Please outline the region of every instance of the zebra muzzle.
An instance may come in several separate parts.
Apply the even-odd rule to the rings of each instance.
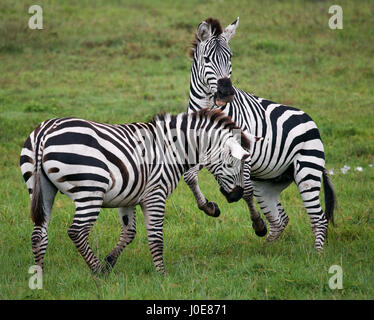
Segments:
[[[233,101],[235,94],[235,92],[230,79],[228,78],[223,78],[218,80],[218,84],[217,91],[215,94],[215,100],[217,105],[225,104]]]
[[[230,192],[226,192],[221,186],[220,190],[221,192],[225,197],[229,203],[236,202],[238,201],[242,198],[243,194],[243,188],[239,186],[237,186]]]

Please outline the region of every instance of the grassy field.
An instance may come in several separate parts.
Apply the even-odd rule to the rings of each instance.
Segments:
[[[328,9],[335,1],[189,1],[37,1],[43,8],[44,30],[28,30],[30,1],[0,2],[0,299],[374,299],[374,167],[369,166],[374,163],[374,19],[374,5],[372,1],[339,1],[344,13],[344,30],[330,30]],[[234,54],[232,79],[235,86],[271,100],[301,108],[313,117],[319,128],[325,145],[327,168],[334,171],[332,178],[338,195],[339,209],[336,213],[337,227],[329,227],[329,238],[323,254],[317,255],[313,247],[313,237],[306,211],[294,185],[284,192],[281,199],[290,218],[290,223],[279,241],[270,245],[254,235],[245,202],[228,204],[220,193],[214,179],[204,171],[200,175],[201,187],[207,198],[218,203],[223,214],[215,220],[198,210],[186,184],[182,181],[167,202],[164,232],[164,257],[168,275],[164,277],[155,272],[147,243],[143,214],[137,210],[137,237],[125,250],[108,278],[99,278],[92,275],[66,233],[74,214],[73,203],[61,194],[57,196],[49,229],[49,245],[46,256],[43,290],[30,290],[28,286],[28,269],[33,263],[30,238],[33,226],[29,214],[29,197],[19,169],[19,153],[28,134],[43,120],[54,117],[75,116],[108,123],[122,123],[147,120],[160,111],[179,113],[187,109],[191,61],[187,57],[194,30],[202,20],[211,16],[218,18],[226,26],[240,15],[240,26],[230,44]],[[104,209],[90,235],[90,243],[102,260],[119,239],[120,225],[116,210]],[[328,283],[330,266],[335,264],[343,268],[343,290],[330,290]],[[339,170],[346,164],[352,169],[345,174]],[[362,172],[353,169],[362,166]]]

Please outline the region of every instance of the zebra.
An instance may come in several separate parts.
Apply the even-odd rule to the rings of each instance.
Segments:
[[[267,232],[267,227],[255,207],[253,197],[254,195],[269,224],[268,241],[275,241],[286,227],[289,219],[279,199],[280,193],[294,181],[301,196],[310,220],[315,239],[314,245],[318,252],[322,250],[327,234],[328,221],[334,222],[333,215],[336,199],[333,186],[325,168],[324,149],[318,128],[310,116],[296,108],[276,103],[256,96],[233,86],[230,79],[232,71],[231,59],[232,53],[228,43],[235,33],[239,23],[239,17],[223,30],[218,20],[210,18],[199,24],[194,39],[190,55],[193,60],[191,70],[189,104],[187,112],[194,112],[203,107],[223,110],[246,133],[264,138],[253,143],[251,156],[250,181],[245,181],[243,197],[249,208],[255,232],[258,236],[264,236]],[[190,169],[183,177],[194,194],[198,207],[210,216],[218,216],[221,212],[216,204],[207,200],[198,186],[198,172],[202,167],[198,165]],[[324,214],[319,199],[322,175],[323,179],[326,206]]]
[[[57,118],[44,121],[28,136],[21,151],[20,160],[21,171],[31,199],[31,215],[34,225],[31,240],[35,263],[43,269],[44,257],[48,242],[47,231],[55,195],[58,190],[69,197],[75,204],[75,214],[71,225],[67,233],[94,274],[105,274],[112,269],[124,248],[131,243],[136,234],[135,206],[140,205],[144,214],[149,246],[156,270],[165,274],[163,258],[163,224],[166,198],[172,193],[184,172],[198,163],[207,168],[214,176],[229,197],[239,200],[241,196],[243,174],[241,169],[250,157],[249,151],[252,137],[243,133],[228,116],[219,110],[203,109],[195,113],[182,113],[175,116],[168,114],[157,115],[149,122],[114,125],[90,121],[77,118]],[[96,256],[87,241],[91,229],[98,217],[100,209],[105,208],[117,208],[122,226],[119,241],[112,251],[106,256],[104,266]]]

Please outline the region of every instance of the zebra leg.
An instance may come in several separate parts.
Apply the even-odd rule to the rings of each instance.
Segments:
[[[90,231],[97,219],[100,211],[103,200],[99,200],[90,200],[82,202],[77,200],[74,201],[76,206],[76,210],[74,218],[72,223],[68,231],[69,236],[87,264],[95,274],[103,270],[102,266],[100,262],[93,252],[88,242],[88,239]]]
[[[122,230],[121,232],[120,239],[115,248],[109,253],[105,259],[106,265],[105,263],[106,272],[110,271],[114,266],[117,260],[124,248],[132,242],[135,237],[136,233],[136,222],[135,207],[127,207],[123,208],[118,208],[118,211],[122,226]]]
[[[266,224],[262,218],[261,217],[255,206],[253,196],[253,192],[251,196],[247,196],[243,193],[243,198],[246,202],[248,206],[250,211],[250,215],[252,222],[252,226],[257,236],[262,237],[266,235],[267,233],[267,228]]]
[[[257,236],[262,237],[266,235],[267,231],[266,223],[264,221],[261,217],[255,206],[253,196],[253,188],[252,184],[250,180],[250,167],[246,165],[245,166],[243,172],[244,183],[242,184],[244,185],[243,198],[247,204],[248,207],[250,211],[250,215],[252,222],[252,226]]]
[[[44,223],[41,225],[35,225],[33,230],[31,239],[32,245],[32,249],[34,256],[35,260],[35,264],[39,266],[43,269],[44,257],[48,243],[48,236],[47,231],[55,196],[57,192],[57,188],[47,179],[43,173],[40,176],[40,185],[42,197],[42,205],[44,213]]]
[[[157,271],[163,274],[166,274],[163,260],[163,224],[165,208],[165,202],[166,196],[163,198],[157,197],[157,199],[150,199],[146,202],[142,202],[141,205],[145,218],[145,224],[147,232],[148,238],[148,242],[150,250],[156,270]]]
[[[289,219],[289,218],[284,209],[281,203],[280,204],[279,200],[277,206],[279,214],[283,227],[284,228],[288,225]]]
[[[310,219],[311,227],[315,237],[315,248],[317,251],[321,251],[327,236],[328,220],[321,207],[319,197],[321,186],[321,179],[323,171],[316,170],[316,164],[299,159],[295,161],[295,168],[297,168],[295,174],[295,181]]]
[[[218,217],[220,214],[220,210],[217,204],[213,202],[208,201],[202,193],[198,184],[198,173],[203,167],[199,165],[197,165],[188,170],[184,175],[184,180],[187,184],[193,193],[199,209],[203,211],[208,215],[214,217]]]
[[[284,214],[280,213],[278,204],[280,204],[279,200],[279,196],[282,190],[288,186],[290,182],[277,183],[273,181],[252,181],[255,191],[255,195],[258,203],[266,218],[269,223],[269,232],[266,239],[268,242],[277,240],[283,231],[287,224],[285,221],[285,213],[283,209]]]

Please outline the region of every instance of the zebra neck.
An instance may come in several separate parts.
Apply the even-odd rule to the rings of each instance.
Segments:
[[[255,135],[262,135],[262,131],[257,131],[254,129],[262,129],[262,127],[266,125],[265,117],[266,107],[271,102],[263,99],[241,90],[233,86],[235,93],[234,100],[232,102],[220,107],[215,105],[213,100],[205,106],[216,109],[219,109],[226,114],[231,117],[234,122],[242,129],[251,133]],[[191,97],[190,102],[189,111],[195,111],[201,108],[195,106],[191,104]],[[209,96],[205,95],[202,100],[209,100]],[[190,97],[193,95],[190,93]]]
[[[209,108],[213,107],[214,103],[214,102],[211,96],[207,95],[208,96],[202,97],[197,95],[196,96],[194,92],[190,91],[189,106],[189,111],[197,111],[204,108]]]
[[[188,111],[191,112],[197,111],[204,108],[209,108],[213,107],[214,103],[213,94],[209,93],[207,86],[203,84],[198,76],[197,77],[196,61],[194,61],[191,72],[190,85],[189,102],[189,106]]]

